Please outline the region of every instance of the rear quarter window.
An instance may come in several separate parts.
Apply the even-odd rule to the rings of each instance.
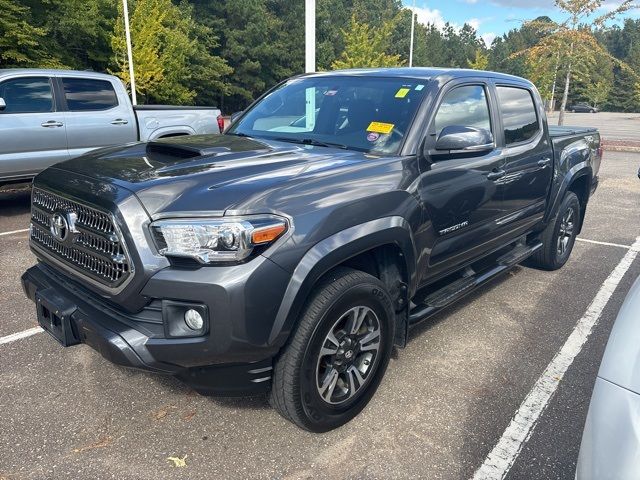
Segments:
[[[117,95],[110,81],[74,78],[63,78],[62,81],[66,102],[69,110],[76,111],[106,110],[114,107],[118,105]]]
[[[498,86],[497,89],[498,100],[504,129],[505,141],[507,145],[525,142],[533,138],[540,131],[538,118],[535,106],[531,92],[527,89],[515,87]]]

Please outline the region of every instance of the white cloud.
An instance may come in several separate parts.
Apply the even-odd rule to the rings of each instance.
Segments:
[[[494,32],[490,32],[488,33],[482,34],[481,37],[484,41],[488,49],[489,48],[490,48],[493,41],[496,37],[497,36]]]
[[[482,20],[477,18],[472,18],[464,22],[471,26],[477,31],[479,27]]]
[[[477,0],[463,0],[466,2],[464,3],[471,4],[475,4],[479,1]]]
[[[446,22],[445,21],[441,11],[437,9],[433,9],[418,7],[408,7],[409,9],[414,11],[416,15],[418,22],[425,24],[433,24],[439,29],[443,28]]]

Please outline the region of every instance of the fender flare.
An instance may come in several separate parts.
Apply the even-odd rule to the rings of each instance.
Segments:
[[[150,132],[148,136],[148,141],[152,141],[164,136],[171,135],[195,135],[196,133],[194,129],[188,126],[171,126],[169,127],[164,127],[158,128]]]
[[[551,207],[548,211],[547,216],[545,220],[545,224],[548,224],[555,216],[563,199],[571,184],[576,180],[584,176],[588,176],[591,181],[593,175],[591,166],[589,161],[585,160],[577,164],[570,168],[564,177],[555,195],[552,199]]]
[[[317,243],[305,254],[294,270],[279,307],[269,338],[269,343],[284,344],[316,282],[328,271],[350,258],[374,248],[389,244],[396,244],[402,252],[408,277],[409,291],[416,280],[416,254],[412,231],[407,221],[399,216],[392,216],[366,222],[341,231]]]

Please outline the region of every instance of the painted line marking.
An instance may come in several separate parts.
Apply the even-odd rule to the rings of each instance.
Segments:
[[[516,412],[500,439],[473,476],[473,480],[498,480],[504,479],[518,456],[523,446],[532,434],[537,422],[549,403],[565,373],[586,342],[617,286],[640,251],[640,237],[637,237],[622,259],[603,283],[583,316],[578,322],[562,347],[543,372]]]
[[[579,241],[593,244],[623,248],[627,250],[633,247],[629,246],[631,245],[626,245],[614,243],[599,241],[592,240],[580,238],[576,238],[577,241]]]
[[[21,339],[26,338],[44,331],[41,327],[35,327],[23,331],[6,336],[0,338],[0,345],[10,343]]]
[[[0,236],[4,236],[9,235],[20,233],[28,232],[29,230],[27,227],[26,229],[22,229],[4,232],[0,232]]]

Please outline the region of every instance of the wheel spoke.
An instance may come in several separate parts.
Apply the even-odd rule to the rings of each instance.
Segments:
[[[380,331],[377,329],[370,332],[360,339],[360,350],[365,351],[378,350],[380,342]]]
[[[333,332],[334,331],[330,331],[325,339],[324,344],[320,352],[321,357],[329,355],[335,355],[339,348],[340,343]]]
[[[356,334],[360,329],[362,325],[367,314],[367,308],[359,307],[352,310],[351,317],[352,317],[350,323],[349,330],[351,334]]]
[[[338,380],[339,376],[339,372],[333,367],[327,374],[320,388],[320,392],[322,397],[328,402],[330,402]]]
[[[349,388],[349,398],[353,396],[357,391],[364,383],[364,379],[361,375],[359,370],[355,366],[351,366],[347,371]],[[355,384],[357,380],[357,385]]]

